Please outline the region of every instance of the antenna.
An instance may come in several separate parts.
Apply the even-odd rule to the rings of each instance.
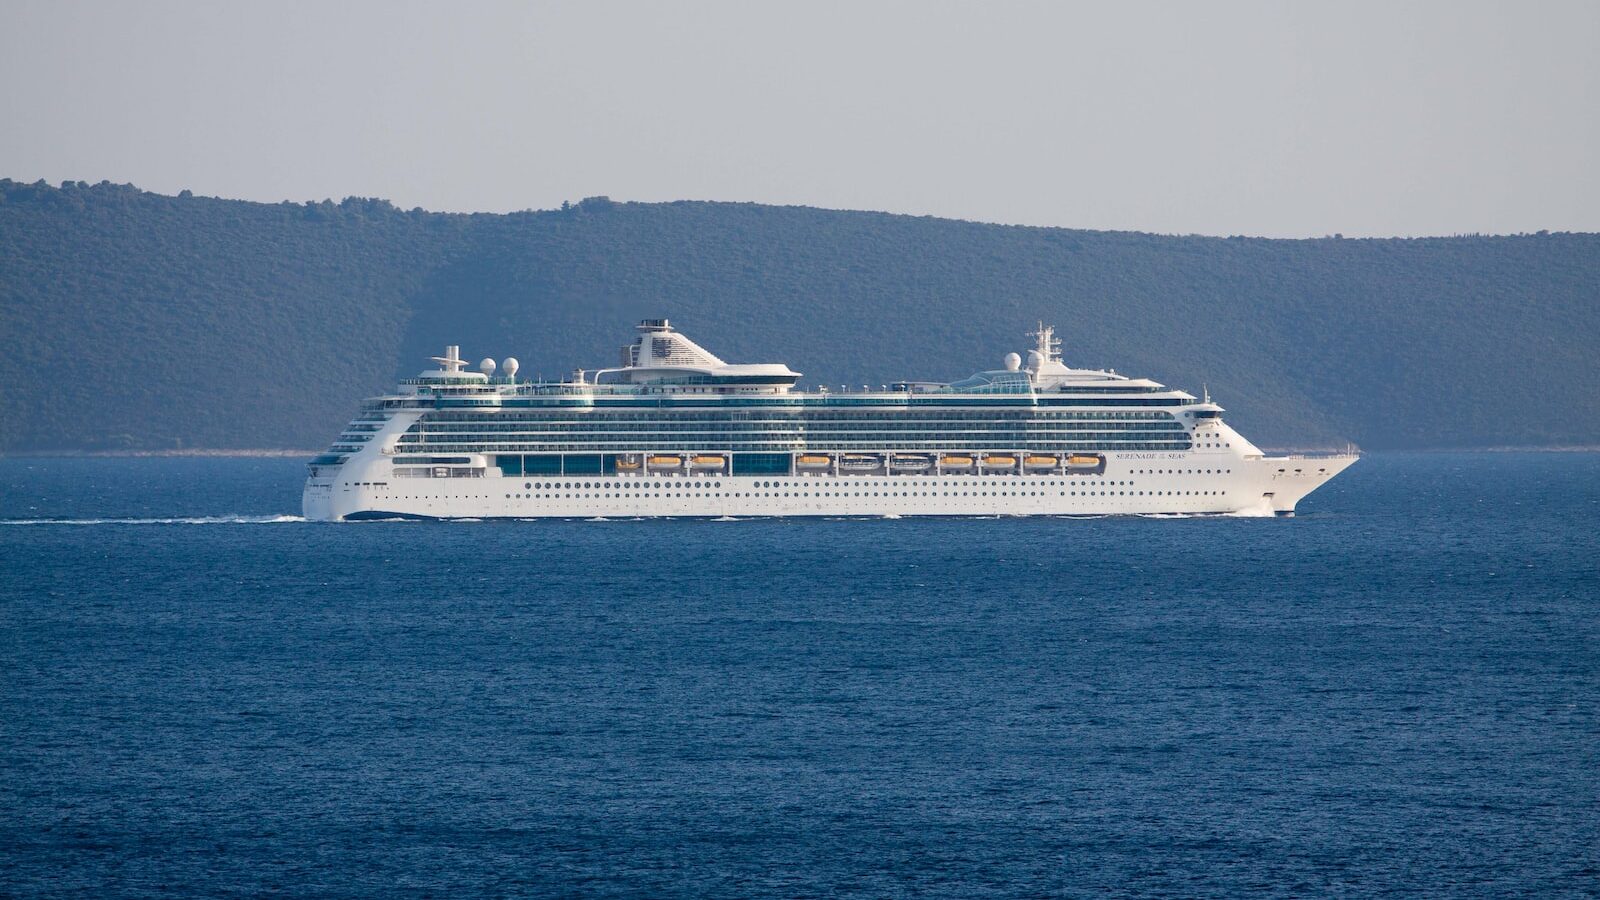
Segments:
[[[1060,362],[1060,354],[1061,340],[1055,337],[1053,327],[1044,325],[1041,319],[1037,324],[1037,329],[1028,335],[1036,338],[1036,348],[1046,362]]]

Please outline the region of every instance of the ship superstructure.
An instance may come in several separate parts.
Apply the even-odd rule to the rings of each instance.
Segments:
[[[1291,515],[1300,499],[1354,462],[1355,454],[1269,457],[1224,422],[1218,404],[1157,382],[1063,364],[1053,330],[1041,324],[1028,354],[1007,353],[1002,367],[950,383],[900,382],[877,391],[796,391],[801,374],[781,364],[728,364],[658,318],[642,321],[616,366],[554,382],[517,380],[518,360],[483,360],[473,372],[454,345],[420,376],[402,381],[394,393],[369,399],[327,452],[312,460],[303,498],[310,519],[547,517],[1216,514]]]

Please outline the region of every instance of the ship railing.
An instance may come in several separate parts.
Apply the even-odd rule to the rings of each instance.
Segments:
[[[1342,450],[1317,450],[1285,453],[1273,458],[1301,460],[1336,459],[1358,457],[1362,454],[1359,449],[1352,446]]]

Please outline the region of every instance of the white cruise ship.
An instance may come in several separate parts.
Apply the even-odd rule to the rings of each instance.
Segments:
[[[435,367],[401,383],[395,393],[367,400],[328,452],[311,460],[303,499],[304,515],[315,520],[442,518],[1201,514],[1292,515],[1299,500],[1356,460],[1355,454],[1269,457],[1224,422],[1219,405],[1153,381],[1063,364],[1051,328],[1040,326],[1028,355],[1006,354],[1003,367],[951,383],[905,382],[877,391],[795,391],[800,375],[783,364],[727,364],[661,320],[645,320],[617,366],[555,382],[518,381],[516,359],[484,360],[471,372],[453,345]]]

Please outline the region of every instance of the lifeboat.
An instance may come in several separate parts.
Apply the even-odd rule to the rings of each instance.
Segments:
[[[1032,471],[1045,471],[1055,469],[1059,464],[1059,459],[1051,455],[1030,455],[1025,458],[1024,463],[1025,467]]]
[[[682,457],[673,455],[659,455],[648,458],[648,467],[653,471],[668,471],[680,469],[684,463]]]
[[[615,465],[616,469],[620,472],[633,472],[637,471],[642,467],[640,460],[636,457],[626,456],[616,458]]]
[[[1073,454],[1067,458],[1067,465],[1071,468],[1091,468],[1099,466],[1103,461],[1101,457],[1092,455]]]
[[[840,467],[841,471],[870,472],[879,469],[882,465],[882,460],[879,456],[863,454],[845,454],[840,459]]]
[[[696,471],[721,471],[726,465],[725,457],[712,455],[698,455],[691,460],[691,468]]]
[[[940,461],[941,468],[948,470],[964,470],[972,468],[974,464],[974,460],[972,456],[956,455],[948,455],[943,457]]]
[[[831,457],[824,455],[805,454],[797,456],[795,464],[797,469],[811,471],[826,470],[831,467],[832,462]]]
[[[1015,469],[1017,462],[1016,457],[1007,455],[988,455],[983,458],[982,463],[982,468],[990,470],[996,470]]]
[[[890,466],[893,471],[900,472],[917,472],[924,471],[930,468],[932,464],[931,458],[925,455],[915,454],[893,454],[890,459]]]

